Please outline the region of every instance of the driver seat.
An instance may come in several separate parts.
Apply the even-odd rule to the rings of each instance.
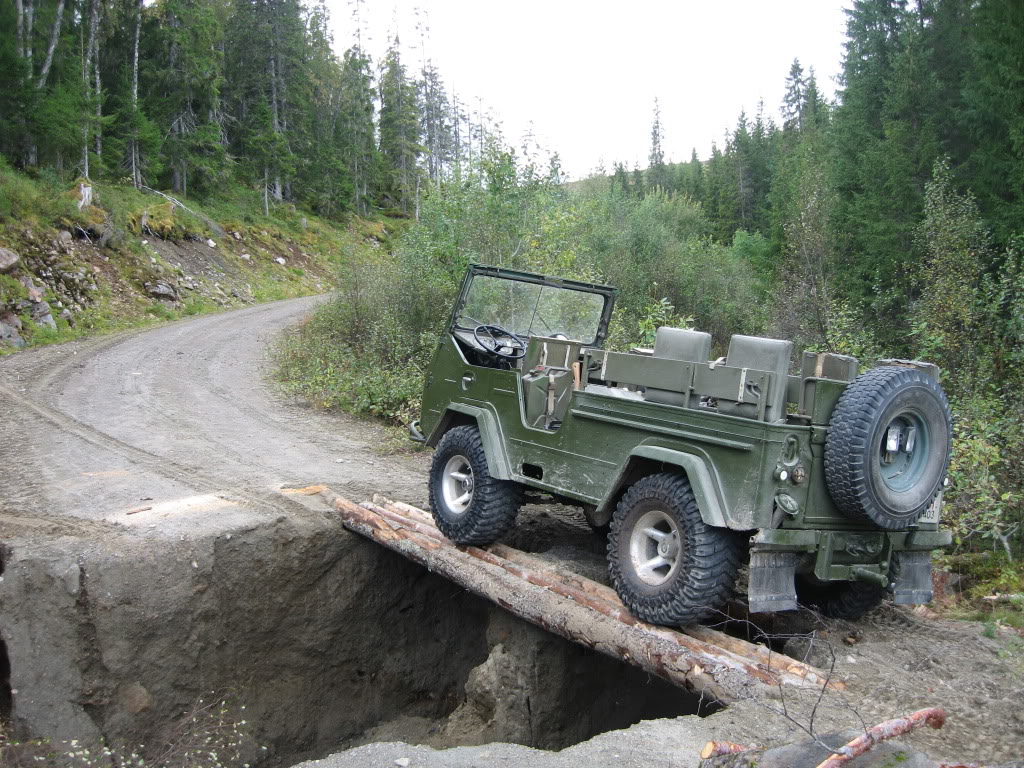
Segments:
[[[557,430],[569,407],[572,392],[576,383],[573,367],[578,361],[583,344],[578,341],[549,337],[530,337],[523,361],[523,373],[522,380],[524,409],[524,419],[527,425],[539,429]]]

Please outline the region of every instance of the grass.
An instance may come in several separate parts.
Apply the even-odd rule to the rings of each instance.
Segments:
[[[141,240],[182,242],[215,239],[219,254],[239,272],[223,286],[225,291],[233,289],[259,303],[310,295],[330,288],[336,268],[350,259],[388,242],[406,223],[351,219],[342,222],[322,219],[285,202],[270,206],[270,216],[263,216],[260,194],[241,185],[229,185],[218,191],[218,198],[199,200],[180,197],[181,206],[127,184],[99,181],[93,182],[93,205],[77,209],[75,181],[45,170],[30,176],[13,170],[0,157],[0,244],[25,255],[40,254],[59,229],[88,233],[92,239],[105,233],[107,247],[93,255],[79,249],[62,257],[61,270],[100,267],[92,304],[75,315],[73,328],[53,311],[57,329],[38,327],[25,315],[24,332],[28,347],[52,344],[224,310],[211,296],[216,294],[210,280],[199,279],[206,287],[174,307],[150,301],[142,284],[185,273],[169,264]],[[28,265],[23,257],[21,272],[0,276],[0,308],[14,306],[27,293],[17,278]],[[208,222],[217,221],[226,234],[217,237]],[[16,351],[0,344],[0,356]],[[274,260],[284,256],[284,267]],[[52,307],[56,296],[47,295]],[[243,299],[228,302],[241,306]]]

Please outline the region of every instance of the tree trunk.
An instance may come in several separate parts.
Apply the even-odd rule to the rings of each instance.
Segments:
[[[264,167],[263,200],[264,215],[269,217],[269,207],[268,184],[268,169],[266,165]]]
[[[58,0],[58,5],[52,29],[46,57],[36,85],[37,89],[42,89],[46,84],[48,76],[53,60],[54,53],[59,39],[65,4],[65,0]],[[31,50],[31,36],[29,36],[29,51],[28,58],[31,65],[32,48]],[[30,15],[29,21],[30,25],[32,20]]]
[[[34,53],[33,49],[34,27],[34,0],[26,0],[25,5],[25,32],[23,41],[24,47],[24,58],[26,59],[28,67],[28,75],[30,79],[34,76]]]
[[[132,178],[135,187],[139,188],[142,183],[140,160],[138,128],[138,93],[139,71],[139,45],[141,29],[141,20],[144,0],[137,0],[133,49],[132,89],[131,96],[132,117],[133,121],[132,136],[130,144]]]
[[[16,14],[16,54],[19,59],[24,57],[24,32],[25,10],[23,0],[15,0]]]

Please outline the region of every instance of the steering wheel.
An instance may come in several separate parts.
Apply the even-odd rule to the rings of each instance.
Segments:
[[[497,357],[510,360],[517,360],[523,358],[526,353],[526,347],[523,341],[515,334],[499,326],[482,324],[474,328],[474,338],[487,352]],[[503,349],[511,349],[507,352]]]

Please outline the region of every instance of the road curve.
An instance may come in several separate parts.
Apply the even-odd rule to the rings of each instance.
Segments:
[[[280,514],[273,503],[260,503],[280,488],[324,484],[357,499],[379,491],[420,504],[425,500],[426,457],[380,455],[381,429],[353,418],[318,412],[278,393],[269,379],[268,344],[278,332],[302,319],[320,299],[306,297],[172,323],[155,329],[34,350],[0,360],[0,533],[39,528],[71,533],[80,528],[230,525],[253,513]]]

